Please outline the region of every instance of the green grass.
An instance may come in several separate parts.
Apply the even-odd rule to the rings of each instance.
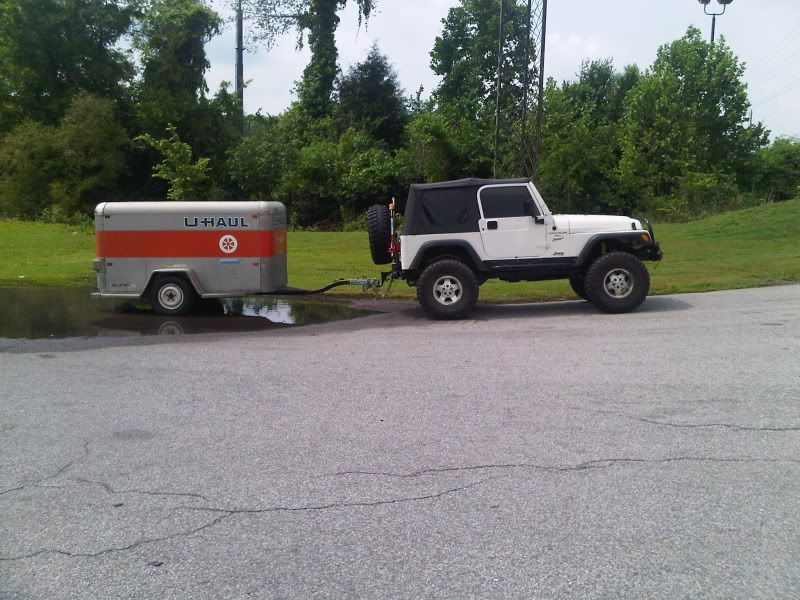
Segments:
[[[91,228],[32,222],[0,221],[0,285],[77,286],[92,285],[96,278],[91,264],[94,257],[94,234]]]
[[[655,232],[665,252],[665,258],[660,264],[648,263],[652,274],[652,292],[656,294],[763,286],[800,279],[800,199],[717,215],[686,224],[668,224],[657,226]],[[5,257],[0,266],[0,285],[92,285],[93,233],[74,227],[25,222],[0,221],[0,256]],[[370,262],[366,232],[339,233],[289,232],[289,282],[291,286],[307,288],[319,287],[335,279],[363,276],[376,277],[381,269]],[[566,281],[510,284],[492,280],[481,288],[481,299],[493,301],[521,301],[548,300],[574,297]],[[400,298],[413,298],[413,290],[403,282],[396,282],[389,295]],[[331,295],[361,295],[357,288],[340,288]]]

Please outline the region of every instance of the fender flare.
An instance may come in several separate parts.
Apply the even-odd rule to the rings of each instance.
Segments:
[[[577,258],[575,266],[583,266],[598,243],[609,240],[620,241],[622,245],[633,250],[639,250],[634,247],[634,243],[643,248],[655,245],[651,236],[650,242],[643,242],[641,238],[642,234],[648,232],[641,230],[635,231],[607,233],[594,235],[587,241]]]
[[[483,261],[478,255],[474,248],[469,242],[462,240],[456,240],[448,241],[438,240],[423,243],[420,247],[408,270],[413,270],[418,269],[428,251],[439,248],[445,249],[450,248],[455,248],[465,251],[474,264],[474,268],[478,271],[489,271]]]

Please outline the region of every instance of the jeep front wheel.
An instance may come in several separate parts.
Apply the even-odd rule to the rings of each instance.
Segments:
[[[582,299],[586,301],[587,297],[585,287],[585,275],[584,271],[579,273],[575,273],[569,276],[569,282],[572,289],[575,294]]]
[[[587,272],[584,283],[584,287],[588,300],[602,311],[609,313],[622,313],[631,311],[640,306],[647,296],[650,283],[649,273],[642,261],[635,256],[625,252],[613,252],[601,256],[592,264]]]
[[[461,317],[474,307],[477,300],[479,287],[477,279],[473,271],[461,261],[447,259],[435,262],[424,269],[417,283],[417,299],[426,313],[437,319],[456,319]]]

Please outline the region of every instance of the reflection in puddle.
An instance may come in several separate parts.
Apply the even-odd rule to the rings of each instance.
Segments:
[[[192,315],[181,317],[167,317],[155,315],[147,305],[117,300],[91,300],[89,295],[93,290],[86,288],[0,288],[0,338],[13,339],[56,339],[78,337],[107,337],[153,335],[179,335],[200,333],[250,331],[314,324],[349,319],[370,314],[339,303],[270,297],[252,297],[201,301],[197,309]]]

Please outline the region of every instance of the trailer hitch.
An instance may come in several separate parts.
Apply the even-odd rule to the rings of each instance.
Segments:
[[[382,274],[381,279],[367,278],[338,279],[325,286],[317,289],[311,290],[287,287],[281,288],[275,291],[272,295],[299,295],[303,296],[312,295],[318,295],[338,287],[349,285],[360,286],[364,292],[372,290],[376,292],[384,283],[385,279]]]

